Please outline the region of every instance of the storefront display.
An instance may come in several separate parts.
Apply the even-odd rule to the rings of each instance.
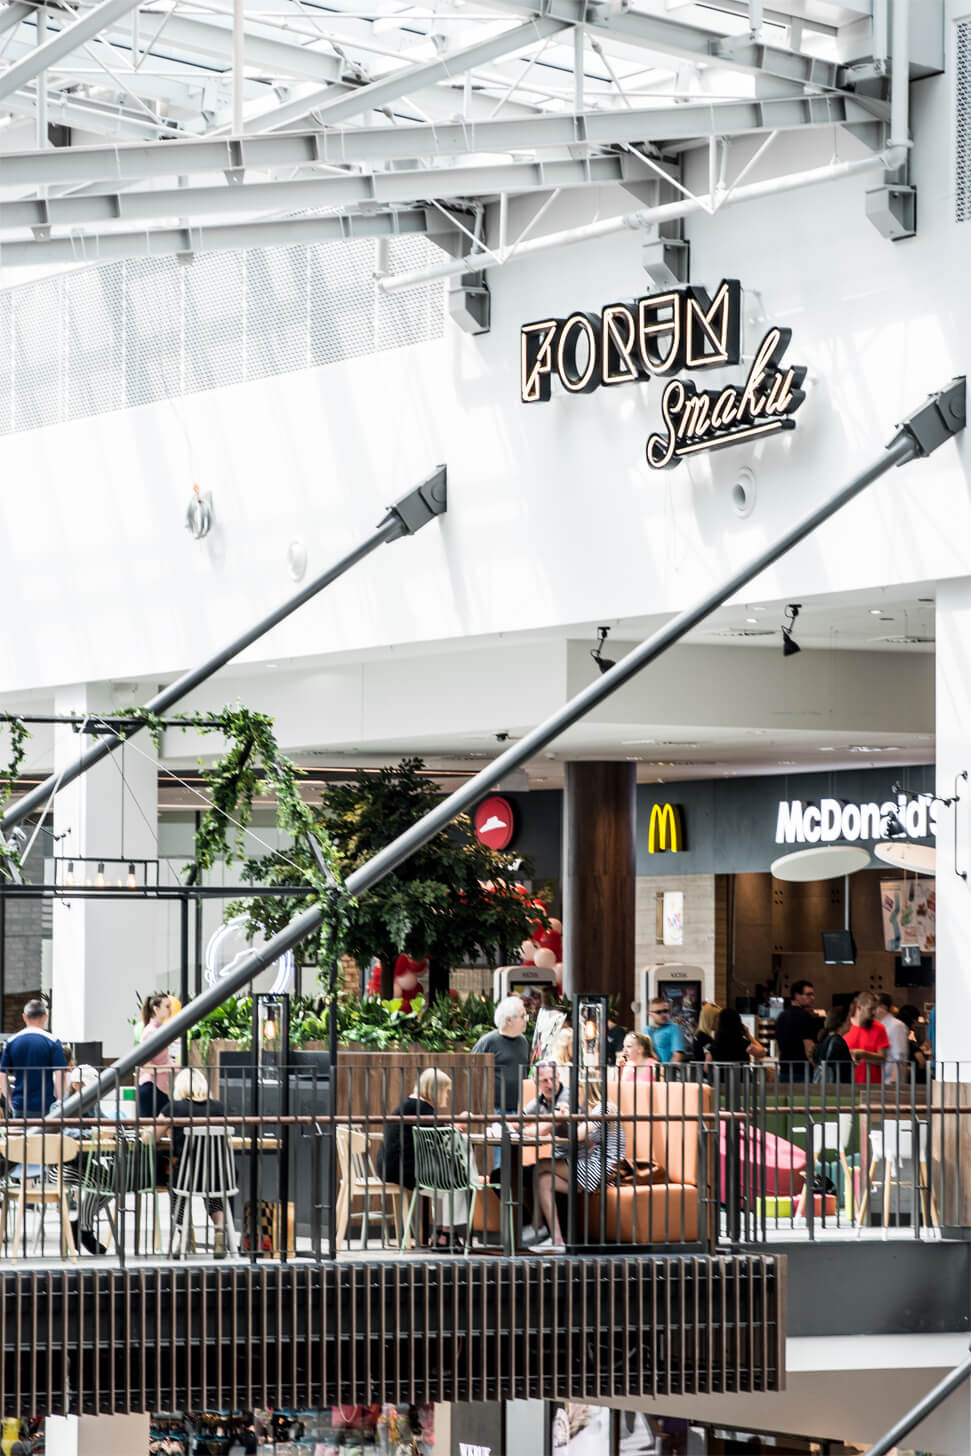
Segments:
[[[376,1456],[430,1456],[434,1448],[434,1406],[411,1407],[375,1404],[370,1406],[340,1405],[321,1411],[280,1410],[248,1412],[159,1413],[151,1418],[149,1456],[235,1456],[246,1447],[240,1435],[251,1419],[259,1451],[271,1456],[350,1456],[371,1451]]]

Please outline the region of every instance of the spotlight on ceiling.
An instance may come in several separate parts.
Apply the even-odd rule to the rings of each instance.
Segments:
[[[603,648],[610,629],[606,626],[602,626],[597,629],[597,646],[590,650],[590,655],[596,663],[601,673],[605,673],[616,665],[614,661],[603,656]]]
[[[801,604],[788,604],[785,614],[787,621],[781,626],[783,653],[785,658],[798,653],[802,650],[793,635],[794,624],[801,610]]]

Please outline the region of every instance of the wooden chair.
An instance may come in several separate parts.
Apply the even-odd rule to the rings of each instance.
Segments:
[[[367,1134],[357,1126],[339,1123],[336,1130],[337,1140],[338,1172],[340,1181],[336,1205],[336,1244],[338,1249],[344,1245],[350,1216],[351,1198],[363,1197],[365,1205],[363,1219],[363,1243],[367,1243],[367,1223],[371,1213],[371,1199],[380,1199],[380,1216],[385,1222],[390,1214],[394,1219],[396,1241],[401,1242],[401,1187],[382,1181],[374,1167],[370,1154]]]
[[[20,1180],[12,1176],[16,1169],[9,1169],[3,1180],[0,1210],[0,1229],[5,1237],[9,1202],[16,1200],[17,1212],[11,1258],[15,1260],[19,1257],[27,1207],[40,1207],[41,1215],[35,1237],[33,1252],[37,1252],[42,1234],[44,1213],[48,1205],[55,1205],[59,1211],[61,1230],[61,1257],[78,1257],[70,1226],[69,1192],[73,1185],[64,1178],[64,1167],[77,1159],[80,1149],[78,1141],[60,1134],[0,1135],[0,1154],[10,1165],[19,1165]],[[40,1174],[32,1175],[27,1171],[30,1165],[39,1166]]]

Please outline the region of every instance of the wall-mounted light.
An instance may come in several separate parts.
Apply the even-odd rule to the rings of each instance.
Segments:
[[[606,626],[602,626],[597,629],[597,644],[595,648],[590,650],[590,655],[596,663],[601,673],[605,673],[617,665],[614,661],[603,656],[603,648],[610,629]]]
[[[794,624],[799,615],[801,608],[801,604],[788,604],[785,614],[787,621],[781,626],[783,653],[785,658],[797,654],[802,650],[795,640],[793,634]]]

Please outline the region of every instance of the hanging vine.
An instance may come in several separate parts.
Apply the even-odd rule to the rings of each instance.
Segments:
[[[277,827],[297,840],[312,840],[320,849],[320,863],[315,855],[283,856],[286,870],[278,882],[306,881],[307,893],[303,900],[283,898],[279,908],[290,916],[302,908],[322,904],[327,907],[320,930],[305,943],[305,955],[320,962],[328,946],[341,946],[348,905],[338,888],[340,877],[337,857],[319,817],[313,814],[299,793],[298,771],[277,745],[272,719],[239,703],[216,713],[189,715],[179,724],[184,732],[191,728],[202,733],[219,733],[229,741],[225,753],[212,765],[201,764],[206,780],[209,802],[195,835],[195,860],[185,873],[190,879],[196,871],[210,868],[219,857],[228,862],[245,857],[245,842],[256,796],[267,786],[275,793]],[[165,720],[133,707],[111,716],[119,718],[128,717],[149,729],[157,748]],[[226,905],[226,915],[247,913],[252,932],[260,928],[255,915],[257,902],[245,900]]]
[[[323,825],[305,804],[299,790],[298,771],[277,745],[271,718],[238,704],[216,713],[186,715],[179,724],[183,731],[193,729],[203,734],[218,733],[228,741],[225,753],[211,765],[201,764],[206,780],[208,804],[195,835],[195,860],[186,870],[187,879],[223,858],[227,863],[245,857],[246,833],[252,817],[254,799],[266,786],[275,793],[277,827],[297,839],[312,839],[319,849],[319,856],[300,855],[288,863],[288,875],[281,883],[306,882],[306,898],[291,901],[294,910],[318,903],[328,906],[320,933],[309,942],[308,951],[319,956],[327,943],[339,945],[346,910],[344,898],[340,895],[338,862]],[[0,714],[10,733],[11,753],[6,770],[0,773],[0,806],[9,799],[24,759],[30,729],[21,717]],[[106,714],[122,739],[128,736],[122,719],[146,729],[158,751],[166,724],[163,716],[132,706]],[[16,848],[0,845],[0,863],[21,864]],[[227,913],[253,912],[254,902],[245,901],[227,907]]]
[[[23,719],[10,715],[0,715],[0,719],[7,727],[10,737],[10,758],[6,768],[0,776],[0,807],[8,801],[18,778],[26,754],[26,744],[31,736],[29,728]]]

